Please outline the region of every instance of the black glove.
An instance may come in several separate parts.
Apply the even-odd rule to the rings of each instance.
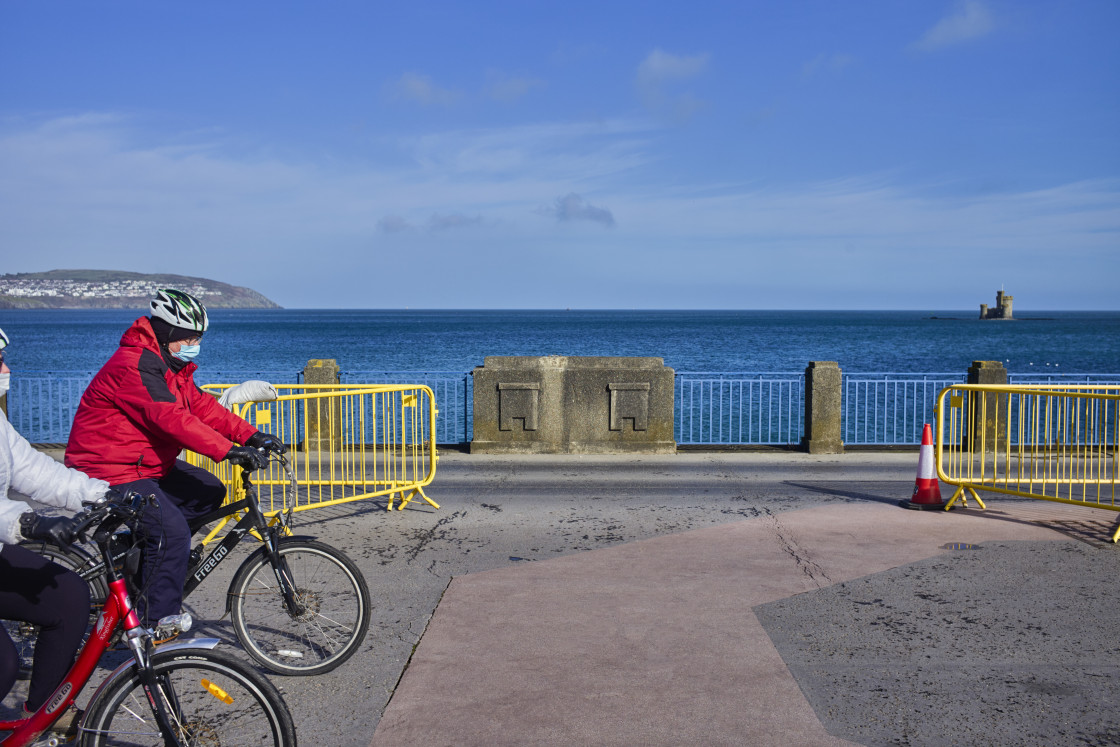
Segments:
[[[74,537],[75,520],[70,517],[51,517],[41,516],[33,512],[25,512],[20,517],[20,531],[24,538],[31,540],[39,540],[62,546],[72,544]]]
[[[107,503],[113,503],[118,504],[124,502],[124,495],[119,491],[113,488],[108,488],[104,494],[95,498],[83,500],[82,505],[88,507],[96,507],[101,506]]]
[[[240,466],[244,469],[249,470],[263,469],[267,466],[268,460],[265,454],[257,449],[246,446],[233,446],[224,458],[232,464]]]
[[[262,449],[276,453],[283,454],[287,452],[287,446],[278,438],[274,435],[258,431],[245,442],[245,446],[251,447],[257,449]]]

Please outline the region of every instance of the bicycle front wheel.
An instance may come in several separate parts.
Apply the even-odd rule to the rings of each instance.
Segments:
[[[240,568],[231,585],[233,626],[248,654],[270,670],[282,675],[315,675],[333,670],[355,653],[365,636],[369,625],[371,605],[368,587],[359,569],[347,556],[326,544],[311,540],[282,540],[280,544],[281,562],[295,585],[296,609],[287,609],[277,578],[266,553],[254,555]]]
[[[295,747],[296,739],[291,716],[278,691],[268,680],[232,655],[220,651],[201,649],[180,649],[153,654],[151,662],[156,684],[153,696],[166,712],[177,742],[186,745],[269,745],[276,747]],[[81,737],[82,747],[164,745],[165,741],[138,673],[134,669],[103,690],[95,701],[90,703]]]

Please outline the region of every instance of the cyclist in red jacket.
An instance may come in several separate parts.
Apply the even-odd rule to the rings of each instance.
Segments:
[[[189,521],[220,506],[225,494],[225,486],[212,474],[176,458],[184,448],[218,461],[226,460],[252,470],[268,463],[262,450],[286,451],[286,447],[273,435],[260,432],[249,423],[220,406],[216,399],[198,389],[193,380],[201,339],[209,324],[205,308],[195,297],[180,291],[162,288],[151,303],[151,316],[138,318],[122,337],[119,348],[93,379],[80,400],[67,446],[64,463],[121,490],[156,495],[159,504],[148,509],[143,521],[147,530],[141,574],[141,609],[147,626],[154,626],[163,617],[179,613],[190,551]]]

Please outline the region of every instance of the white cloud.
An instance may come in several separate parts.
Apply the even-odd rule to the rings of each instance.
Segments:
[[[990,33],[995,27],[995,19],[988,7],[980,0],[959,0],[951,14],[941,19],[920,39],[911,46],[920,51],[931,51],[980,38]]]
[[[490,69],[487,73],[486,93],[489,97],[500,102],[509,103],[522,98],[535,88],[543,87],[545,82],[537,78],[526,76],[512,76]]]
[[[588,181],[638,167],[648,162],[649,138],[653,128],[644,123],[624,120],[610,120],[599,122],[543,123],[490,129],[452,130],[426,134],[402,142],[402,147],[408,150],[424,171],[431,173],[441,172],[458,177],[490,175],[491,179],[524,178],[529,175],[543,182]]]
[[[709,54],[701,54],[690,56],[674,55],[655,48],[638,66],[636,77],[637,88],[644,104],[651,110],[678,120],[685,120],[705,105],[689,92],[678,92],[678,85],[699,75],[707,68]]]
[[[436,85],[430,76],[414,72],[405,72],[390,87],[394,94],[398,97],[426,105],[441,105],[445,106],[453,104],[461,98],[460,93]]]
[[[429,230],[434,231],[440,231],[463,228],[481,224],[483,221],[482,217],[477,215],[472,217],[456,213],[454,214],[434,214],[429,218],[428,225]]]
[[[218,143],[180,137],[151,146],[139,141],[135,121],[93,114],[25,125],[0,123],[0,240],[6,272],[87,266],[196,274],[253,286],[285,305],[361,305],[368,302],[369,266],[383,274],[404,271],[421,255],[431,259],[427,290],[444,306],[477,306],[463,277],[534,247],[536,275],[553,281],[534,284],[532,303],[567,305],[564,286],[586,262],[601,262],[604,274],[630,267],[644,287],[675,288],[701,306],[733,303],[700,294],[717,266],[722,283],[794,284],[822,299],[839,287],[872,299],[876,287],[919,287],[913,292],[936,296],[939,282],[914,284],[923,277],[947,278],[962,268],[977,276],[1009,265],[1036,269],[1041,284],[1086,294],[1103,292],[1120,267],[1120,180],[1061,183],[1039,190],[963,196],[950,186],[905,184],[893,175],[779,187],[763,184],[688,184],[653,173],[649,125],[634,122],[550,123],[503,129],[448,131],[404,140],[397,144],[411,159],[408,166],[326,166],[293,161],[228,157]],[[378,305],[416,305],[405,289],[386,286],[377,297]],[[636,290],[599,302],[639,308],[650,301]],[[557,230],[540,219],[542,212],[567,227],[596,230]],[[781,298],[753,297],[741,304],[780,304]],[[524,263],[500,263],[514,274]]]
[[[385,216],[379,220],[377,225],[379,230],[385,233],[401,233],[415,229],[405,218],[399,215],[391,214]]]
[[[683,56],[670,54],[656,48],[643,60],[638,69],[638,78],[640,84],[648,86],[657,86],[669,81],[678,81],[694,77],[703,71],[707,65],[709,55],[703,54],[692,56]]]
[[[807,79],[826,73],[839,73],[854,63],[854,57],[846,54],[822,54],[802,65],[802,77]]]
[[[570,193],[556,199],[553,207],[542,212],[554,215],[559,222],[587,221],[601,224],[606,227],[612,227],[616,224],[613,215],[609,209],[592,205],[586,202],[583,197],[575,193]]]

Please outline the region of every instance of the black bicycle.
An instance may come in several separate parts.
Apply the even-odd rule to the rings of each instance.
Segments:
[[[227,558],[245,536],[252,533],[264,542],[238,568],[228,589],[225,605],[237,636],[248,653],[269,670],[281,675],[316,675],[333,670],[356,653],[368,630],[371,612],[370,592],[361,571],[344,553],[311,537],[291,536],[291,508],[279,513],[271,523],[262,510],[248,469],[240,473],[246,497],[223,506],[189,523],[193,535],[211,522],[243,514],[232,529],[209,550],[201,544],[192,549],[184,590],[184,599]],[[99,610],[107,595],[104,561],[78,547],[62,548],[39,542],[24,542],[25,546],[72,570],[89,583],[93,609]],[[114,536],[113,562],[133,579],[140,562],[130,530],[126,529]],[[296,481],[285,456],[272,453],[269,461],[278,463],[288,476],[289,505],[294,505]],[[23,638],[24,657],[29,661],[31,629],[25,625],[19,630],[9,629],[13,639]]]

